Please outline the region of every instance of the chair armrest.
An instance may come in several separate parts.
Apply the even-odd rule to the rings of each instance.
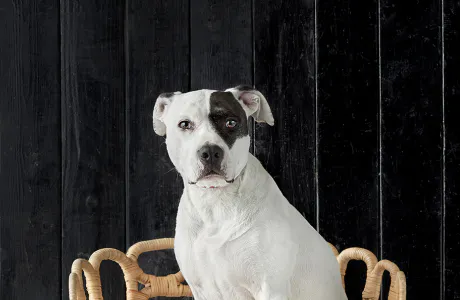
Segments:
[[[163,296],[170,297],[192,296],[189,286],[182,284],[184,278],[180,272],[166,276],[155,276],[144,273],[138,264],[137,259],[140,254],[149,251],[153,251],[173,248],[174,239],[159,239],[137,243],[130,248],[127,255],[120,251],[110,248],[101,249],[93,253],[88,261],[83,259],[79,259],[75,260],[72,266],[72,271],[69,277],[69,294],[70,300],[87,300],[84,291],[82,273],[83,272],[86,278],[86,285],[90,300],[103,300],[102,293],[99,269],[101,262],[105,260],[110,260],[116,262],[121,268],[123,272],[126,284],[127,292],[127,300],[146,300],[153,297]],[[138,289],[138,282],[145,286],[140,292]]]
[[[343,250],[340,254],[337,255],[338,251],[331,245],[333,251],[337,258],[339,264],[342,277],[342,283],[345,288],[345,283],[344,279],[348,263],[351,260],[359,260],[364,261],[367,267],[367,274],[365,286],[362,296],[362,300],[378,300],[380,295],[382,276],[384,271],[389,271],[391,278],[390,292],[389,293],[388,300],[406,300],[406,280],[405,275],[393,262],[386,260],[378,261],[375,255],[368,250],[356,247]]]
[[[135,261],[137,261],[138,257],[143,253],[148,252],[161,250],[172,249],[174,248],[174,239],[172,238],[166,238],[162,239],[157,239],[145,241],[142,241],[135,244],[130,247],[127,252],[127,257]]]

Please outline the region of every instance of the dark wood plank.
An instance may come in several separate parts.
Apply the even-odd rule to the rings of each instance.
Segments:
[[[379,153],[378,134],[379,92],[378,37],[376,28],[378,23],[377,8],[377,1],[348,1],[326,0],[318,2],[317,12],[318,36],[317,46],[318,60],[318,151],[319,231],[329,241],[337,246],[340,250],[354,246],[363,247],[377,254],[379,250],[379,195],[378,191]],[[365,264],[352,262],[347,270],[346,289],[349,299],[360,299],[365,280]]]
[[[154,133],[152,123],[152,113],[156,98],[161,92],[181,91],[185,92],[189,90],[189,0],[179,1],[130,1],[128,10],[129,34],[129,174],[129,204],[128,223],[129,245],[139,241],[157,238],[173,237],[175,233],[175,222],[178,204],[182,191],[182,182],[168,157],[164,137],[159,137]],[[173,251],[163,251],[140,256],[140,263],[146,273],[164,275],[179,271]]]
[[[60,299],[60,239],[61,231],[60,207],[61,187],[60,123],[59,42],[59,18],[58,1],[52,0],[1,1],[0,6],[0,187],[1,194],[0,203],[0,299]]]
[[[275,2],[254,1],[255,75],[255,85],[266,97],[271,107],[275,120],[274,128],[264,124],[256,124],[255,139],[255,154],[274,179],[287,199],[303,214],[312,226],[316,226],[316,197],[314,165],[315,161],[315,94],[314,29],[314,2],[298,0],[294,1]]]
[[[223,89],[241,84],[253,85],[253,64],[251,2],[240,0],[226,0],[222,1],[210,0],[195,0],[190,8],[191,60],[191,90],[207,88],[212,89]]]
[[[408,298],[413,299],[440,299],[440,264],[442,257],[440,251],[442,182],[441,184],[442,132],[442,83],[440,26],[441,22],[441,2],[436,0],[411,0],[407,1],[383,0],[381,4],[381,40],[382,84],[382,170],[383,258],[393,260],[406,273],[408,285]]]
[[[445,84],[444,88],[445,96],[445,155],[445,248],[445,299],[460,299],[460,206],[459,202],[460,192],[460,186],[459,182],[460,174],[460,81],[459,73],[460,65],[460,1],[448,0],[444,2],[444,24],[445,26],[444,31],[445,39],[444,43],[445,67]]]
[[[107,246],[125,251],[125,139],[125,102],[124,15],[125,1],[61,0],[61,33],[62,51],[61,55],[62,79],[63,197],[63,231],[62,250],[63,254],[62,277],[64,294],[62,298],[67,299],[68,281],[72,260],[78,257],[87,257],[96,250]],[[106,299],[125,299],[125,291],[122,273],[116,265],[108,262],[101,265],[103,293]]]

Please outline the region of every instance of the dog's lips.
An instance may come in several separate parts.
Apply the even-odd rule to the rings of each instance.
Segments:
[[[211,170],[205,174],[200,176],[197,181],[204,180],[211,180],[226,179],[225,175],[221,172],[216,172],[218,171]]]
[[[224,173],[219,171],[212,170],[202,175],[195,181],[189,181],[189,184],[196,185],[202,188],[213,188],[211,189],[223,187],[229,184],[234,182],[234,180],[227,180],[227,179]]]
[[[217,188],[225,186],[228,184],[232,184],[235,180],[240,174],[234,178],[228,179],[223,171],[210,170],[204,175],[199,176],[197,179],[188,181],[188,184],[192,185],[196,185],[201,187],[210,188]]]
[[[210,171],[210,172],[201,178],[202,179],[217,179],[224,178],[225,180],[225,176],[214,171]]]

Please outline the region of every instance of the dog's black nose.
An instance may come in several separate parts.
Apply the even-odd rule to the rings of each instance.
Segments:
[[[199,149],[198,152],[198,156],[201,162],[205,165],[211,165],[216,167],[220,167],[224,154],[224,153],[223,149],[216,145],[206,145]]]

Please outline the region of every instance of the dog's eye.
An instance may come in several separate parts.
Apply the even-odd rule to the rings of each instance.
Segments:
[[[187,120],[183,120],[185,121],[181,121],[178,125],[178,127],[184,130],[187,130],[192,129],[192,125],[191,121]]]
[[[232,128],[236,127],[237,123],[237,121],[233,119],[228,119],[226,122],[226,127],[228,128]]]

